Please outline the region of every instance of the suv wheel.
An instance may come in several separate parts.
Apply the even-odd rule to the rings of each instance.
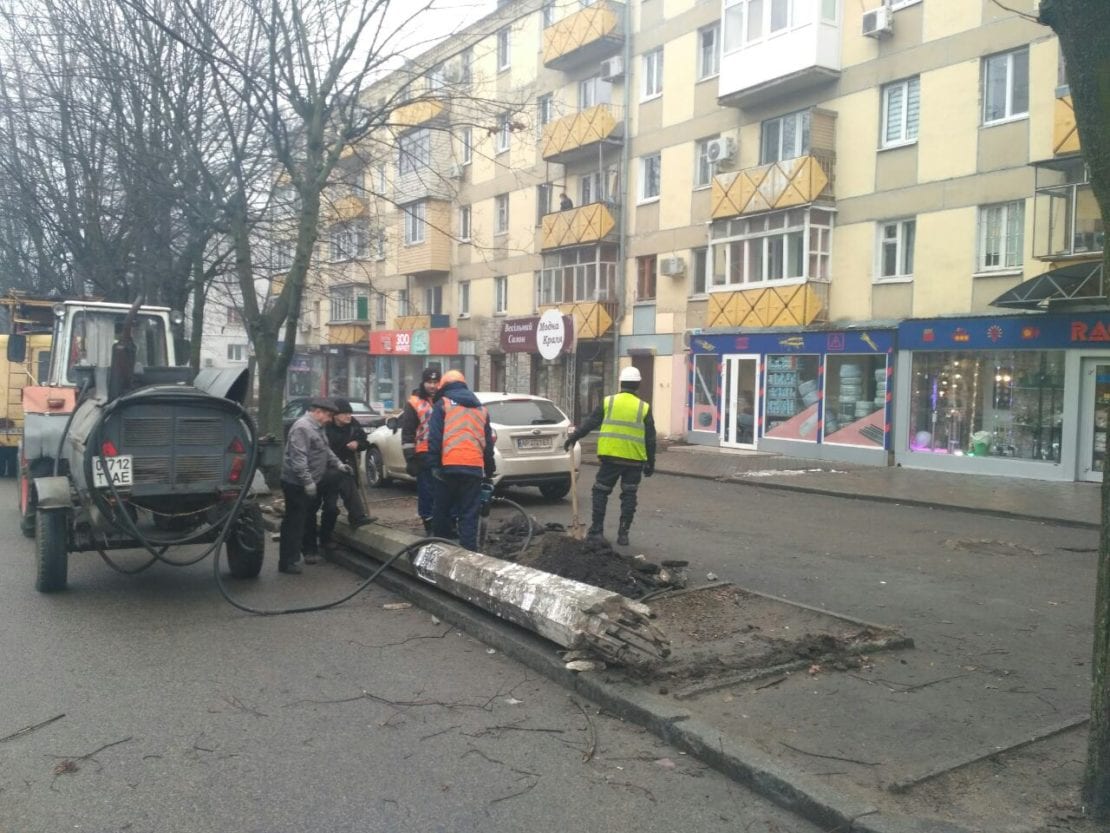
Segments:
[[[566,496],[570,491],[571,485],[569,478],[565,480],[556,481],[539,486],[539,489],[544,498],[551,500],[559,500]]]
[[[373,447],[366,452],[366,480],[369,487],[374,488],[380,488],[388,485],[391,480],[384,475],[384,464],[380,449]]]

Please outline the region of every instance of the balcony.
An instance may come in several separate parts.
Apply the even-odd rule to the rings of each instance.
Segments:
[[[450,203],[442,201],[428,200],[423,203],[425,213],[422,222],[416,223],[419,228],[412,228],[413,222],[405,210],[401,211],[399,238],[402,242],[398,249],[396,272],[403,275],[422,276],[449,272],[451,267],[452,240],[448,230],[451,228]],[[419,231],[420,240],[416,242],[406,242],[414,231]]]
[[[623,20],[625,12],[624,4],[607,0],[599,0],[594,4],[564,18],[543,30],[543,60],[546,67],[559,70],[565,70],[575,66],[598,61],[615,53],[624,42]]]
[[[715,175],[712,183],[711,208],[712,218],[717,219],[809,204],[817,201],[832,199],[833,160],[831,154],[822,153],[803,156],[732,172]]]
[[[445,119],[449,114],[449,103],[446,99],[438,97],[426,97],[402,104],[394,109],[390,118],[390,126],[400,130],[406,130],[430,124],[438,119]]]
[[[603,103],[551,122],[545,127],[541,143],[544,161],[566,163],[584,155],[587,151],[596,150],[597,143],[618,140],[623,132],[623,123],[616,107]]]
[[[442,328],[450,326],[450,316],[443,314],[428,314],[426,315],[412,315],[396,316],[394,320],[394,330],[412,330]]]
[[[568,210],[545,215],[542,219],[542,246],[544,250],[597,243],[612,239],[616,230],[616,220],[606,203],[594,203]]]
[[[828,305],[828,282],[806,281],[801,283],[762,287],[731,292],[716,292],[710,294],[706,311],[705,328],[736,327],[806,327],[814,323],[826,322]]]
[[[1035,165],[1034,224],[1033,254],[1035,258],[1046,261],[1101,258],[1105,241],[1105,228],[1098,205],[1089,182],[1085,163],[1079,156],[1068,159],[1053,159]]]
[[[748,107],[834,81],[841,72],[841,28],[839,22],[823,18],[824,4],[821,0],[791,0],[786,15],[780,18],[770,13],[757,15],[745,14],[748,5],[756,0],[741,0],[727,9],[722,25],[725,41],[718,84],[718,99],[722,105]],[[733,38],[741,48],[735,49],[729,44]]]
[[[548,309],[557,309],[564,315],[573,316],[575,339],[600,339],[607,335],[612,328],[617,314],[618,306],[615,301],[582,301],[540,305],[539,310],[541,314]]]
[[[1071,95],[1056,98],[1054,109],[1053,151],[1056,156],[1078,153],[1081,149]]]
[[[327,342],[332,345],[349,345],[366,344],[368,340],[368,335],[371,325],[369,321],[362,322],[328,322],[327,327]]]

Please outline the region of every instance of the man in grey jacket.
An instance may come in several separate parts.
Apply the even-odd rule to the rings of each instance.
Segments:
[[[324,428],[332,419],[337,409],[334,401],[324,398],[317,398],[309,401],[306,413],[294,422],[286,439],[281,477],[281,484],[285,500],[285,511],[281,525],[279,549],[279,572],[290,574],[302,574],[301,551],[307,515],[314,507],[319,485],[329,469],[337,469],[347,474],[351,473],[350,467],[342,463],[331,449]]]

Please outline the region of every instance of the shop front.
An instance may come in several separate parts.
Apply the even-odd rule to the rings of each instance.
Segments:
[[[888,328],[792,332],[721,332],[691,334],[689,347],[686,439],[690,442],[730,448],[763,450],[809,458],[886,464],[890,433],[891,404],[890,389],[893,372],[894,331]]]
[[[531,394],[546,397],[568,412],[572,410],[574,368],[574,318],[549,309],[539,316],[508,319],[502,322],[499,343],[500,351],[504,358],[505,390],[527,392]]]
[[[1106,451],[1107,416],[1110,411],[1110,315],[1086,313],[995,316],[905,321],[898,327],[899,406],[895,424],[895,460],[904,466],[1058,480],[1101,480]]]
[[[369,353],[370,361],[368,387],[371,404],[385,411],[393,411],[401,408],[408,394],[419,385],[423,370],[430,365],[443,371],[454,369],[462,371],[468,380],[477,386],[476,357],[472,354],[461,354],[458,331],[454,326],[428,329],[404,330],[376,330],[369,334]]]

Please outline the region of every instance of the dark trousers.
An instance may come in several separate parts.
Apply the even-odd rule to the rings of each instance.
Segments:
[[[327,542],[333,533],[339,514],[338,503],[341,498],[346,509],[349,522],[355,523],[367,520],[368,514],[358,489],[355,477],[330,469],[320,486],[320,503],[323,509],[320,516],[319,535],[320,542]]]
[[[480,491],[482,478],[478,476],[440,473],[434,480],[434,536],[444,538],[451,538],[453,518],[458,518],[459,543],[463,547],[472,551],[477,551],[477,539],[479,516]]]
[[[606,460],[601,460],[592,491],[592,520],[591,529],[600,532],[603,527],[608,499],[619,479],[621,484],[620,501],[620,524],[624,527],[630,527],[637,505],[637,491],[641,482],[643,468],[641,463],[621,464]]]
[[[418,513],[422,520],[427,520],[433,517],[434,511],[435,487],[436,482],[431,469],[423,465],[421,460],[416,478],[418,505]]]
[[[285,510],[280,529],[279,552],[279,567],[291,565],[299,560],[306,535],[306,525],[311,513],[313,534],[315,529],[314,506],[316,499],[308,497],[302,485],[289,483],[283,480],[281,485],[285,502]]]

